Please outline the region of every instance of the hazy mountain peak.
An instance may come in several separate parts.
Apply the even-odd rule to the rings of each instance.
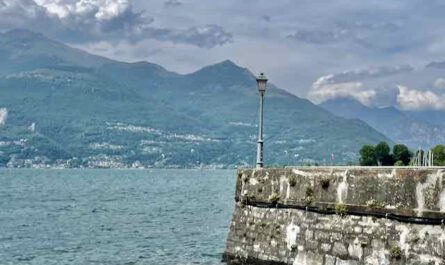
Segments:
[[[65,46],[64,44],[48,38],[42,34],[27,30],[23,29],[15,29],[4,33],[0,35],[0,41],[3,47],[0,47],[2,49],[11,49],[23,51],[29,50],[39,45],[42,45],[53,49],[58,48]],[[51,51],[51,49],[48,50]]]
[[[320,105],[337,104],[337,105],[340,104],[344,105],[347,104],[355,106],[366,107],[365,105],[364,105],[359,101],[353,98],[349,97],[339,97],[337,98],[329,99],[321,103],[320,104]]]
[[[216,64],[217,65],[225,65],[229,67],[240,67],[237,64],[229,59],[227,59],[221,62]]]
[[[205,67],[189,75],[195,79],[195,81],[207,83],[218,83],[225,86],[237,85],[241,85],[245,87],[249,87],[254,85],[254,77],[252,73],[246,68],[239,66],[230,60],[224,60],[224,61],[211,65]]]
[[[224,60],[224,61],[211,65],[204,67],[194,73],[205,72],[226,72],[231,71],[229,72],[244,71],[248,71],[247,69],[237,65],[237,64],[230,60]]]
[[[20,38],[26,37],[29,38],[34,38],[47,39],[43,34],[35,32],[26,29],[22,29],[18,28],[20,29],[15,29],[8,31],[2,35],[9,37]]]
[[[433,124],[422,118],[417,117],[413,113],[402,111],[394,107],[387,107],[383,108],[369,107],[365,106],[355,99],[341,98],[327,100],[319,105],[338,116],[351,119],[359,119],[364,121],[396,142],[403,143],[415,148],[419,146],[431,146],[443,142],[445,138],[443,131],[443,126]]]
[[[137,61],[139,62],[128,63],[112,62],[115,64],[120,64],[123,69],[127,68],[128,69],[138,69],[153,70],[165,72],[170,72],[160,65],[153,63],[145,61]]]
[[[3,64],[0,64],[0,74],[6,74],[19,71],[27,71],[42,68],[53,68],[62,65],[67,65],[90,68],[99,66],[113,61],[102,57],[93,55],[79,49],[74,48],[55,40],[48,38],[42,34],[27,30],[21,29],[15,29],[0,35],[0,53]]]

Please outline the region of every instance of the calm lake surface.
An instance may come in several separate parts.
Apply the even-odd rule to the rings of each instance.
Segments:
[[[235,180],[235,170],[111,170],[0,170],[0,264],[59,264],[185,264],[220,264],[234,204]]]

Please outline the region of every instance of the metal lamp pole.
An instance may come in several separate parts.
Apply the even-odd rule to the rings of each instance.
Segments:
[[[257,144],[257,158],[256,167],[259,168],[263,168],[264,164],[263,157],[264,150],[263,148],[264,144],[263,135],[263,117],[264,117],[263,113],[264,97],[266,89],[266,85],[268,80],[262,72],[256,79],[260,96],[260,100],[259,121],[259,132]]]

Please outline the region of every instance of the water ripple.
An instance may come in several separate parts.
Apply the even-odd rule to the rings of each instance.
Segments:
[[[182,264],[220,264],[233,208],[234,171],[164,170],[0,170],[0,244],[0,259],[3,264],[25,265],[68,264],[132,264],[137,265],[154,264],[159,265]]]

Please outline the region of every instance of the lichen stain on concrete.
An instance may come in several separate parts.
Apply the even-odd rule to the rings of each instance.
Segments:
[[[445,212],[445,190],[444,188],[440,195],[439,208],[441,212]]]
[[[431,193],[436,189],[442,190],[443,182],[443,170],[439,170],[434,174],[428,174],[425,182],[423,183],[419,182],[416,187],[416,195],[417,207],[416,209],[418,216],[422,216],[422,214],[425,210],[426,199],[430,199],[428,198],[431,197]],[[441,211],[445,207],[442,203],[442,195],[441,195],[438,203],[438,207]]]
[[[298,249],[298,253],[294,260],[293,265],[307,265],[307,259],[306,252],[304,250],[304,246],[299,245],[297,249]]]
[[[337,202],[342,203],[346,200],[348,193],[349,183],[348,185],[347,179],[348,175],[346,171],[342,176],[342,180],[339,184],[337,188]]]
[[[290,251],[294,249],[296,247],[297,241],[297,236],[300,232],[300,227],[291,223],[286,228],[286,239],[287,247]]]
[[[296,175],[302,176],[304,177],[308,177],[312,176],[312,173],[310,172],[300,170],[296,169],[292,169],[292,172]]]
[[[364,264],[367,265],[390,265],[390,262],[387,257],[389,253],[388,252],[388,251],[383,248],[379,248],[381,249],[373,249],[372,254],[366,258],[365,257]]]
[[[383,172],[377,174],[378,178],[380,178],[387,179],[387,178],[391,179],[395,177],[396,175],[396,170],[395,168],[391,170],[391,173]]]
[[[356,237],[352,244],[349,245],[348,250],[350,256],[359,259],[357,260],[361,260],[363,255],[363,249],[361,245],[361,243],[358,238],[359,237]]]
[[[258,184],[259,183],[257,179],[253,177],[252,176],[249,180],[249,184],[254,186]]]
[[[395,228],[400,232],[399,241],[400,248],[403,252],[404,251],[405,256],[409,256],[410,245],[407,241],[407,237],[410,232],[410,229],[405,225],[400,225]]]

